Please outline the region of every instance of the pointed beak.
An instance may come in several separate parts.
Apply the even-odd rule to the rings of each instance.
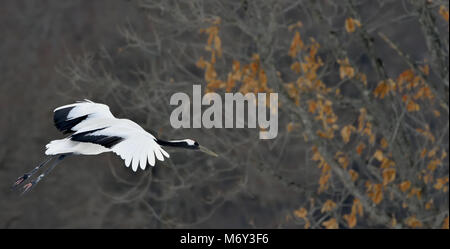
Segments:
[[[216,157],[218,157],[218,155],[212,151],[200,145],[199,146],[199,150],[209,155]]]

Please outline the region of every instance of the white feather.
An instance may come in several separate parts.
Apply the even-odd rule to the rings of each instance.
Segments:
[[[145,170],[147,162],[148,155],[147,154],[147,150],[146,148],[142,148],[140,154],[140,168],[143,170]]]
[[[148,161],[150,165],[150,166],[154,166],[155,164],[155,156],[153,150],[149,150],[148,153]]]

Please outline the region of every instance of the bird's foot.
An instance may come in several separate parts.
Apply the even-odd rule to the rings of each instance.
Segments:
[[[32,175],[28,173],[27,173],[17,179],[14,183],[11,188],[14,189],[18,187],[20,185]]]
[[[22,195],[28,192],[35,187],[42,178],[44,175],[42,174],[38,176],[35,180],[24,185],[23,188]]]
[[[31,190],[31,188],[35,185],[32,183],[26,183],[28,184],[24,185],[22,195]]]

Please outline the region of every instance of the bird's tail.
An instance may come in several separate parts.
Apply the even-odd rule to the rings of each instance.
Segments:
[[[45,154],[48,155],[55,155],[60,154],[71,153],[71,149],[72,145],[70,143],[72,142],[68,139],[60,139],[58,140],[54,140],[47,144]]]

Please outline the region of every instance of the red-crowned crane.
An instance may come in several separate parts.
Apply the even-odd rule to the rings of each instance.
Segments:
[[[167,141],[159,139],[143,129],[143,128],[131,120],[115,118],[107,105],[93,102],[89,100],[86,100],[59,107],[54,110],[54,124],[59,131],[70,135],[64,139],[54,140],[47,144],[45,154],[51,156],[31,171],[18,178],[13,185],[14,189],[23,183],[45,165],[55,158],[54,162],[48,169],[33,180],[23,186],[23,193],[28,192],[61,161],[68,156],[73,155],[97,155],[106,152],[113,152],[122,158],[125,162],[126,167],[131,167],[134,172],[140,167],[143,171],[147,164],[154,166],[156,159],[164,162],[164,157],[169,158],[169,154],[161,147],[166,146],[178,147],[201,151],[213,156],[218,155],[195,142],[197,141],[189,139]]]

